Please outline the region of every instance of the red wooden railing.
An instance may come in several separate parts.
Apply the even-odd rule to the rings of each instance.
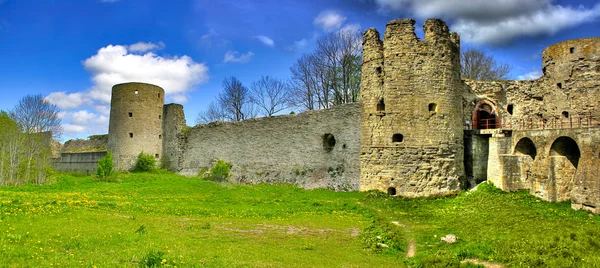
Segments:
[[[519,129],[557,129],[572,128],[595,127],[600,126],[600,121],[598,118],[591,115],[583,115],[579,116],[571,116],[567,118],[562,117],[540,118],[528,118],[520,120],[504,120],[501,118],[491,118],[479,120],[473,129],[504,129],[508,130]],[[465,129],[471,129],[471,126],[465,125]]]

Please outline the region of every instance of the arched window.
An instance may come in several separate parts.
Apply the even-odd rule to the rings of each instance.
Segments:
[[[513,115],[514,107],[514,105],[512,104],[508,104],[507,107],[507,112],[511,115]]]
[[[473,129],[492,129],[497,128],[497,115],[495,107],[490,101],[482,100],[477,104],[473,113],[472,119],[473,125]]]

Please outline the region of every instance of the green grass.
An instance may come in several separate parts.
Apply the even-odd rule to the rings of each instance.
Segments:
[[[207,181],[170,174],[134,173],[118,175],[117,182],[98,182],[87,176],[61,175],[54,184],[0,188],[0,267],[112,267],[117,266],[204,267],[376,267],[468,267],[462,260],[475,259],[503,264],[512,267],[592,267],[600,262],[600,221],[598,216],[590,216],[585,212],[571,210],[569,203],[546,203],[525,193],[504,193],[487,184],[481,185],[478,190],[452,197],[411,199],[387,197],[377,193],[340,193],[324,190],[304,190],[288,185],[236,185]],[[416,242],[416,257],[404,258],[409,240]],[[459,240],[454,244],[440,243],[440,236],[455,234]]]

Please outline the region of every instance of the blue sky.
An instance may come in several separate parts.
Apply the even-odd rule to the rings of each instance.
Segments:
[[[460,33],[462,48],[481,48],[512,66],[511,79],[537,78],[541,73],[541,52],[547,46],[569,39],[600,36],[600,4],[596,1],[509,0],[498,1],[478,0],[414,0],[246,1],[190,0],[164,1],[129,0],[0,0],[0,110],[10,110],[26,94],[42,94],[62,109],[64,140],[107,132],[111,86],[121,82],[136,81],[156,84],[166,89],[166,103],[175,102],[184,104],[188,125],[192,125],[197,114],[212,101],[221,89],[221,82],[225,77],[236,76],[247,86],[264,74],[287,80],[289,68],[302,54],[313,51],[316,37],[325,32],[376,27],[382,34],[389,20],[409,17],[417,20],[417,34],[422,36],[422,24],[427,17],[444,18],[451,30]]]

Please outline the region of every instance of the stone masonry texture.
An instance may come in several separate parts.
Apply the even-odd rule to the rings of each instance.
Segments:
[[[363,59],[360,103],[343,105],[328,109],[297,114],[253,119],[237,122],[215,122],[190,128],[186,126],[183,106],[178,104],[164,105],[164,91],[160,87],[142,83],[119,84],[113,87],[108,142],[106,146],[100,141],[71,141],[64,163],[72,167],[89,167],[90,159],[100,157],[86,148],[108,147],[113,153],[118,169],[131,169],[140,151],[155,155],[167,169],[191,176],[213,166],[215,161],[221,159],[232,163],[232,181],[242,183],[292,183],[305,188],[327,188],[337,190],[378,190],[393,195],[413,197],[454,194],[485,180],[506,191],[525,190],[548,201],[571,201],[573,208],[600,213],[600,180],[597,174],[600,158],[600,37],[565,41],[546,48],[542,54],[542,78],[528,81],[484,81],[462,80],[460,76],[460,37],[438,19],[429,19],[422,25],[425,34],[422,40],[415,35],[415,20],[401,19],[388,22],[382,39],[376,29],[368,29],[363,36]]]
[[[424,25],[425,39],[419,41],[414,32],[414,19],[393,20],[387,24],[383,41],[379,39],[379,33],[374,29],[367,30],[364,39],[361,97],[361,190],[381,190],[405,196],[423,196],[452,194],[461,190],[460,185],[464,178],[463,151],[462,98],[460,74],[458,35],[450,33],[445,23],[436,19],[427,20]]]

